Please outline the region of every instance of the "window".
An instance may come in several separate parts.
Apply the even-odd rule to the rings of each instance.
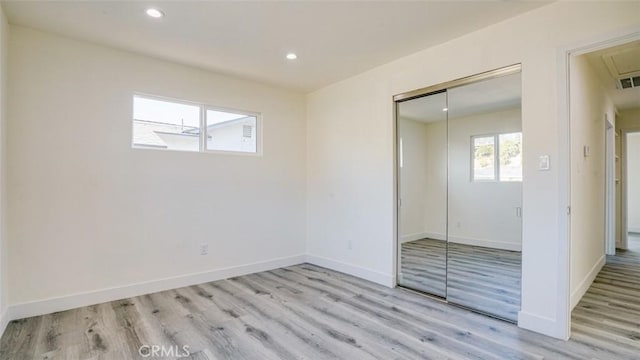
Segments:
[[[499,181],[522,181],[522,133],[518,132],[514,133],[502,134],[498,135],[499,140],[498,144],[499,162],[498,173],[499,171]]]
[[[477,136],[472,136],[472,181],[499,181],[503,182],[514,181],[522,181],[522,132],[511,133]]]
[[[473,138],[474,155],[473,166],[473,177],[475,181],[482,180],[495,180],[495,136],[484,136],[482,137],[477,137]]]
[[[207,137],[206,150],[225,151],[248,152],[255,153],[257,150],[256,132],[257,122],[257,116],[248,114],[210,109],[207,109],[206,113],[207,125]]]
[[[258,153],[258,122],[259,114],[240,111],[219,109],[199,104],[135,95],[134,97],[132,146],[135,148],[162,149],[201,152],[217,152]]]

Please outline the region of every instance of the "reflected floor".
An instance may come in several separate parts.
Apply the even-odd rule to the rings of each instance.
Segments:
[[[448,254],[449,259],[448,266],[448,278],[447,301],[469,307],[513,322],[517,322],[517,314],[520,308],[521,274],[521,252],[453,243],[449,243]]]
[[[511,321],[517,321],[517,313],[520,308],[521,271],[521,253],[519,252],[453,243],[449,243],[449,261],[446,265],[445,241],[430,239],[422,239],[404,243],[401,247],[401,285],[407,287],[446,297],[448,301]],[[448,278],[446,273],[448,265]]]
[[[422,239],[413,241],[406,242],[401,245],[401,264],[399,284],[409,288],[425,292],[442,297],[446,297],[446,242],[441,240],[429,239]]]

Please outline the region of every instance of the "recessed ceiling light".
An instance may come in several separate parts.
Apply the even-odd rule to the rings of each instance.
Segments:
[[[164,14],[161,10],[154,8],[150,8],[146,10],[146,14],[151,17],[156,18],[160,18],[164,16]]]
[[[294,60],[297,59],[297,55],[294,53],[288,53],[286,56],[286,58],[290,60]]]
[[[448,107],[447,109],[446,107],[441,110],[445,112],[448,111]]]

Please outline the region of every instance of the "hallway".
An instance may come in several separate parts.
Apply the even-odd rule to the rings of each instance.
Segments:
[[[629,250],[617,250],[615,256],[607,256],[607,262],[588,291],[572,312],[572,340],[607,347],[615,351],[625,352],[631,355],[640,353],[640,304],[638,300],[640,296],[640,234],[629,235]]]

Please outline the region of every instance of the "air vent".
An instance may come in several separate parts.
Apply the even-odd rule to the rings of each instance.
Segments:
[[[632,77],[618,78],[618,84],[620,89],[627,89],[631,88],[640,87],[640,76],[636,76]]]
[[[243,125],[243,137],[246,138],[251,138],[252,136],[253,130],[253,126],[249,125]]]

